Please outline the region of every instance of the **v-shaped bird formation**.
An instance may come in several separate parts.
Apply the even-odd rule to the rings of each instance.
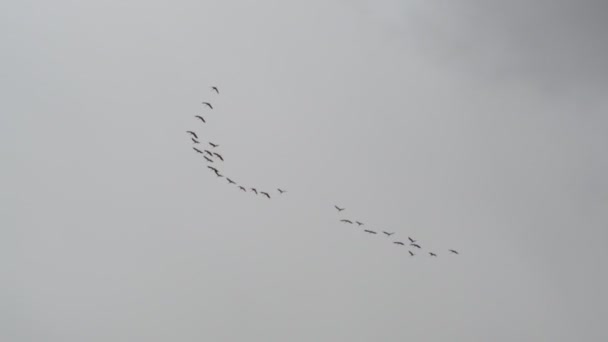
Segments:
[[[195,152],[202,155],[203,160],[208,164],[207,167],[210,171],[214,173],[217,178],[225,178],[228,185],[233,185],[237,187],[237,189],[243,192],[250,192],[256,196],[265,197],[268,199],[272,199],[271,191],[263,190],[258,190],[257,188],[240,184],[225,175],[220,171],[221,165],[225,160],[223,154],[217,151],[221,144],[211,141],[207,141],[207,145],[201,144],[201,140],[202,134],[198,133],[194,130],[187,130],[186,132],[195,146],[191,146]],[[204,101],[200,104],[204,105],[203,109],[210,111],[215,109],[212,103],[208,101]],[[196,115],[193,117],[199,120],[198,124],[203,125],[207,124],[207,120],[201,115]],[[211,86],[210,89],[214,96],[218,96],[220,92],[217,86]],[[287,191],[278,187],[276,190],[278,195],[282,195]],[[208,146],[208,149],[199,146]]]
[[[207,169],[211,171],[218,178],[224,178],[227,185],[235,186],[237,190],[247,193],[248,192],[256,196],[271,199],[272,197],[269,191],[263,190],[253,186],[241,184],[229,177],[223,174],[220,169],[224,162],[224,156],[217,150],[221,145],[210,141],[205,144],[201,144],[202,137],[194,130],[187,130],[186,132],[194,145],[192,148],[198,154],[200,154],[207,165]],[[382,236],[394,245],[408,248],[409,255],[413,257],[423,250],[421,244],[416,240],[408,236],[406,240],[393,238],[396,232],[381,231],[380,237]],[[371,229],[363,222],[346,218],[342,218],[338,221],[346,225],[352,225],[358,228],[365,227],[362,231],[367,234],[374,236],[378,235],[378,231]],[[211,111],[215,109],[211,102],[205,101],[201,103],[207,111]],[[195,115],[194,117],[199,120],[196,124],[203,125],[207,124],[207,120],[201,115]],[[213,96],[219,96],[220,92],[217,86],[210,86]],[[340,214],[347,209],[334,204],[334,207]],[[276,188],[278,195],[286,194],[287,190]],[[457,255],[460,253],[452,248],[446,251],[453,255]],[[428,256],[437,258],[438,254],[432,251],[428,251]],[[207,148],[201,146],[211,146]]]

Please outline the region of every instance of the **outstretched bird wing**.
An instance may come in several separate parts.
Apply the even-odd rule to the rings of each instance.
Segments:
[[[451,249],[449,251],[455,254],[460,254],[456,251]]]
[[[414,253],[410,251],[408,251],[411,256],[414,256]]]
[[[410,244],[410,245],[418,248],[422,248],[417,244]]]
[[[351,224],[354,223],[352,221],[345,219],[343,219],[339,221],[347,223]]]
[[[213,160],[208,158],[207,156],[204,156],[205,160],[207,160],[209,162],[213,162]]]
[[[219,154],[215,152],[212,153],[220,159],[220,160],[224,161],[223,157]]]
[[[202,102],[202,104],[206,105],[211,109],[213,109],[212,105],[210,103],[206,102]]]
[[[219,91],[217,87],[213,86],[210,88],[217,93],[218,95],[219,93]]]
[[[371,234],[378,234],[374,231],[369,230],[365,230],[363,231]]]
[[[185,131],[188,133],[192,135],[193,137],[198,139],[198,136],[196,135],[197,134],[191,131]]]
[[[200,120],[204,123],[206,123],[205,119],[202,117],[202,116],[198,115],[194,117],[201,119]]]
[[[393,244],[404,245],[404,243],[399,241],[396,241],[392,243],[395,243]]]
[[[193,148],[194,150],[199,153],[204,153],[198,149],[194,147]]]
[[[266,197],[270,199],[271,198],[269,194],[265,192],[260,192],[260,194],[262,194],[266,196]]]

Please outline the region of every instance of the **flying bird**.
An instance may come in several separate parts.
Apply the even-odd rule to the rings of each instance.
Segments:
[[[377,234],[377,232],[370,230],[365,230],[363,231],[371,234]]]
[[[229,178],[227,178],[227,181],[231,184],[237,184]]]
[[[412,243],[412,244],[409,245],[412,246],[416,247],[420,249],[421,247],[417,244]]]
[[[219,177],[225,177],[222,175],[218,172],[216,172],[216,175]]]
[[[246,190],[243,186],[239,186],[239,187],[242,191],[246,192]]]
[[[219,91],[217,87],[216,86],[212,86],[211,89],[217,93],[218,95],[219,93]]]
[[[211,109],[213,109],[212,105],[210,103],[206,102],[202,102],[202,104],[206,105]]]
[[[194,147],[192,148],[197,152],[202,154],[203,152],[200,150]]]
[[[430,256],[437,257],[437,255],[435,253],[429,252]]]
[[[353,222],[349,220],[345,219],[343,219],[339,221],[342,222],[352,224]]]
[[[449,251],[455,254],[460,254],[456,251],[451,249]]]
[[[408,238],[411,243],[415,243],[417,241],[415,240],[410,237],[408,237]]]
[[[416,255],[412,252],[410,251],[408,251],[411,256],[412,256]]]
[[[186,133],[188,133],[192,135],[193,137],[198,139],[198,136],[196,135],[197,134],[191,131],[186,131]]]
[[[258,192],[255,188],[251,188],[252,192],[254,192],[257,196]]]
[[[205,119],[201,116],[200,115],[196,115],[195,117],[200,119],[203,123],[206,123]]]
[[[211,142],[209,142],[209,146],[210,145],[214,148],[220,146]]]
[[[206,156],[204,156],[204,159],[208,161],[209,162],[214,162],[214,161]]]
[[[399,241],[394,241],[396,242],[392,242],[395,244],[404,246],[404,243]]]
[[[206,167],[212,170],[217,173],[218,172],[219,172],[216,168],[211,166],[208,166]]]
[[[194,142],[193,143],[197,144],[201,143],[194,138],[192,138],[190,139]]]
[[[261,192],[259,193],[265,195],[269,200],[271,198],[269,194],[266,192]]]
[[[286,190],[283,190],[279,188],[278,189],[277,188],[278,192],[282,194],[286,192]]]
[[[221,161],[224,161],[223,157],[219,154],[215,152],[213,152],[214,155],[218,157]]]
[[[365,224],[361,223],[363,222],[355,221],[358,226],[361,226]]]
[[[213,157],[213,153],[207,150],[205,150],[203,151],[209,155],[209,156]]]
[[[336,205],[334,206],[339,212],[345,210],[345,208],[341,208]]]
[[[394,232],[390,233],[385,231],[382,232],[388,236],[390,236],[394,234]]]

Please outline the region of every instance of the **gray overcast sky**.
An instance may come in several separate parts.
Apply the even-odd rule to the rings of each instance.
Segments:
[[[1,3],[0,152],[2,156],[0,210],[0,340],[5,341],[481,341],[608,341],[608,266],[608,180],[608,70],[607,1],[426,1],[418,0],[298,1],[24,1]],[[289,193],[269,201],[243,193],[209,173],[184,132],[195,128],[202,140],[218,142],[225,159],[222,172],[239,182],[262,189],[288,188]],[[336,222],[342,218],[362,220],[372,229],[396,231],[399,239],[413,236],[440,257],[414,257],[382,236],[371,236]],[[205,112],[199,102],[210,100],[216,109]],[[202,112],[209,121],[205,126],[192,117]],[[211,84],[221,87],[219,97],[208,90]],[[335,203],[348,208],[340,215],[332,208]],[[447,255],[448,247],[462,251],[460,256]]]

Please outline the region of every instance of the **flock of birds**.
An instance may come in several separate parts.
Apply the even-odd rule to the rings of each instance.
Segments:
[[[229,185],[234,185],[238,187],[238,189],[244,192],[250,192],[256,195],[264,196],[271,200],[271,194],[267,191],[257,190],[259,188],[247,186],[240,184],[228,177],[223,175],[215,165],[218,165],[224,162],[224,157],[219,153],[215,151],[220,145],[210,141],[207,142],[210,147],[208,150],[201,146],[201,140],[196,132],[191,130],[185,132],[190,135],[191,140],[194,145],[192,148],[197,153],[201,154],[208,165],[207,168],[213,172],[218,178],[225,178]],[[199,120],[204,124],[208,123],[202,115],[195,115],[194,117]],[[202,105],[206,106],[210,110],[214,110],[213,105],[209,102],[202,102]],[[212,86],[210,90],[219,96],[219,90],[216,86]],[[287,191],[277,187],[278,194],[283,194]]]
[[[343,223],[352,225],[356,224],[359,228],[366,225],[362,222],[358,221],[357,220],[353,221],[349,219],[340,219],[340,222]],[[422,250],[422,248],[418,242],[418,241],[408,236],[408,245],[419,250]],[[363,232],[374,235],[378,235],[377,231],[369,229],[363,229]],[[395,232],[382,231],[382,233],[388,238],[395,234]],[[406,243],[399,241],[392,240],[393,244],[402,246],[406,247]],[[345,211],[345,208],[342,208],[334,204],[334,208],[339,212]],[[447,250],[452,254],[459,255],[458,251],[452,249]],[[428,254],[432,257],[437,257],[437,254],[429,251]],[[416,255],[412,250],[407,250],[412,257]]]
[[[236,182],[230,178],[222,174],[216,165],[224,162],[224,157],[216,150],[220,145],[210,141],[206,142],[210,146],[209,150],[202,147],[201,140],[196,132],[191,129],[185,132],[188,133],[194,146],[192,147],[195,152],[202,155],[207,164],[207,168],[213,172],[219,178],[225,178],[229,185],[233,185],[244,192],[249,192],[266,197],[271,200],[271,196],[269,192],[260,190],[254,187],[247,187]],[[408,236],[408,246],[417,250],[423,250],[418,241]],[[366,225],[358,220],[353,221],[349,219],[340,219],[341,223],[353,225],[356,224],[359,228]],[[373,235],[378,235],[377,231],[369,229],[363,229],[363,232]],[[391,240],[393,244],[406,247],[406,243],[402,241]],[[396,232],[381,231],[387,238],[391,238]],[[210,110],[214,110],[213,105],[209,102],[201,102],[205,106]],[[196,115],[195,118],[200,120],[204,124],[208,123],[202,115]],[[219,96],[219,89],[215,86],[212,86],[210,90]],[[449,254],[459,255],[458,251],[449,248]],[[333,206],[339,213],[346,209],[335,205]],[[277,187],[277,192],[281,195],[287,191]],[[437,253],[429,251],[428,254],[432,257],[437,257]],[[410,249],[408,250],[410,257],[417,255]]]

